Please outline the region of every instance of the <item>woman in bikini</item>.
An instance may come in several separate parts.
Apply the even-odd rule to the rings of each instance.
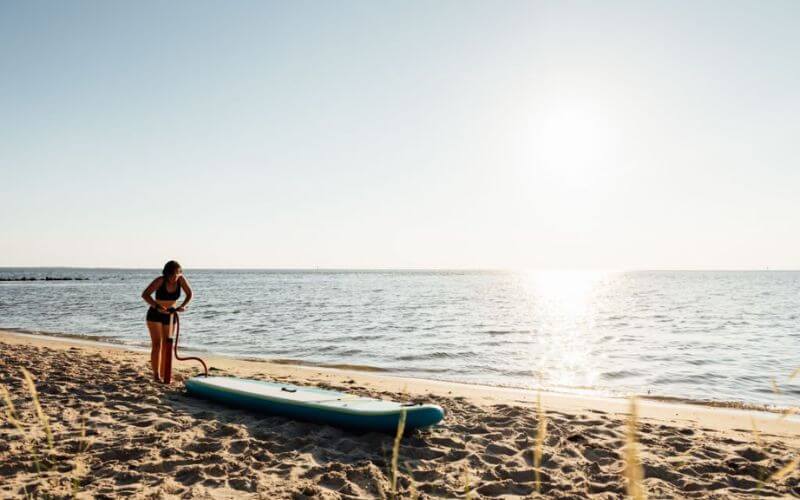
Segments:
[[[182,304],[175,309],[178,312],[184,312],[193,296],[192,289],[183,274],[180,264],[175,261],[170,261],[165,264],[161,276],[154,279],[144,291],[141,296],[150,306],[146,316],[146,322],[152,342],[151,351],[151,362],[154,379],[159,382],[159,357],[162,341],[169,336],[169,323],[170,315],[167,310],[175,307],[181,294],[181,288],[185,292],[186,297]],[[151,295],[155,292],[155,298]]]

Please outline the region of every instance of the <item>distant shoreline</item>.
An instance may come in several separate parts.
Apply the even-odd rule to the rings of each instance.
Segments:
[[[43,278],[33,277],[7,278],[0,277],[0,282],[15,282],[38,281],[87,281],[91,278],[79,277],[53,277],[47,276]]]

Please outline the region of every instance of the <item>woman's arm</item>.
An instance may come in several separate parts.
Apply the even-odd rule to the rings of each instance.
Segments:
[[[186,297],[182,304],[177,308],[178,312],[183,312],[188,305],[191,300],[192,300],[193,294],[191,287],[185,277],[186,276],[182,276],[179,284],[185,293]]]
[[[142,292],[142,297],[149,305],[157,310],[164,310],[152,297],[153,292],[161,285],[161,281],[164,277],[158,277],[152,281],[150,285]]]

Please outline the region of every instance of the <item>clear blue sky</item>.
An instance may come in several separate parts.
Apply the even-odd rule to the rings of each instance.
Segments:
[[[177,258],[187,267],[645,268],[800,268],[800,165],[798,159],[800,128],[800,1],[619,2],[458,2],[76,2],[0,1],[0,187],[2,240],[0,265],[159,267],[166,258]]]

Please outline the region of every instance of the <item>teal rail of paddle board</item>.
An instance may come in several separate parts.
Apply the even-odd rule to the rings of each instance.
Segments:
[[[396,432],[401,413],[406,412],[406,429],[412,429],[428,427],[441,421],[444,416],[443,408],[430,404],[407,404],[357,396],[335,391],[254,380],[229,377],[194,377],[186,381],[186,388],[190,394],[228,405],[269,414],[284,416],[295,419],[366,431]]]

